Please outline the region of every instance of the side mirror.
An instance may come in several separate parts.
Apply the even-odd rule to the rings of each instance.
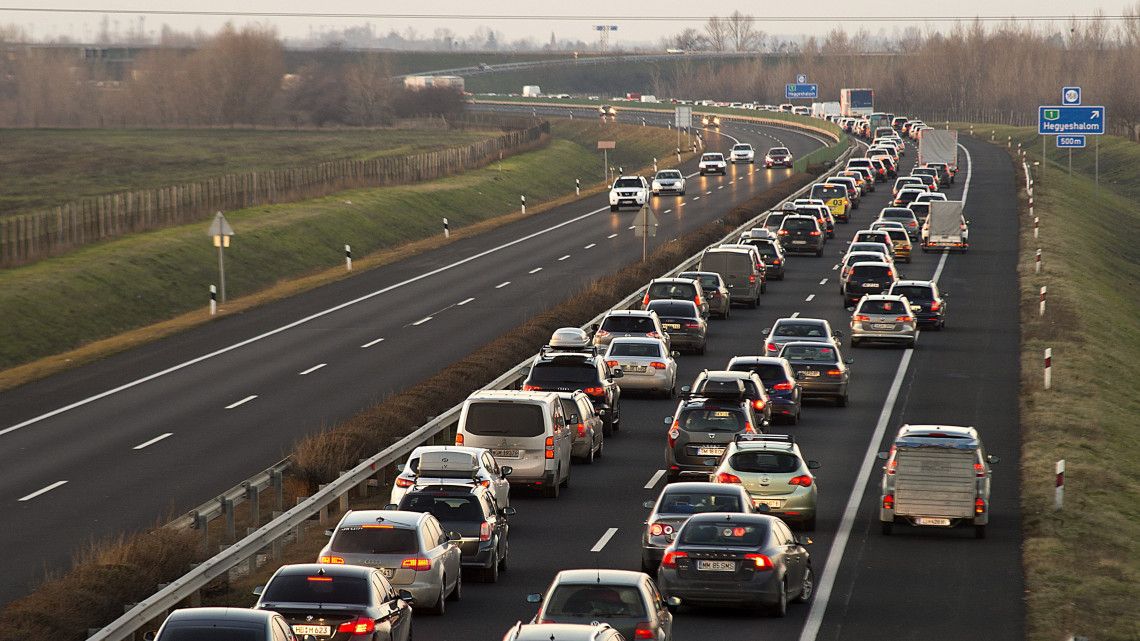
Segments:
[[[818,461],[814,460],[808,460],[807,463],[807,467],[810,469],[818,469],[822,466],[821,465]]]
[[[764,328],[766,329],[762,330],[762,335],[767,336],[768,336],[771,330],[770,328]]]
[[[833,330],[832,335],[833,337],[840,338],[844,335],[842,331],[840,330]]]
[[[505,477],[510,475],[513,471],[513,467],[504,465],[500,466],[500,470],[501,476]]]
[[[882,451],[877,453],[877,458],[881,460],[887,460],[889,457],[889,452],[885,451]]]
[[[157,632],[152,630],[144,633],[143,638],[144,641],[153,641],[156,637]]]
[[[531,370],[532,369],[528,366],[524,367],[520,370],[520,374],[524,379],[528,377]]]
[[[517,514],[517,510],[510,506],[508,506],[501,509],[499,513],[505,516],[513,516]]]
[[[814,542],[812,539],[806,536],[798,537],[797,542],[801,545],[810,545]]]
[[[324,533],[326,537],[331,537],[333,534],[333,530],[331,529],[326,529]]]
[[[526,603],[541,603],[542,599],[542,595],[539,593],[534,593],[526,595]]]
[[[669,425],[671,426],[673,421],[673,417],[671,416],[666,416],[663,421],[665,425]]]
[[[643,507],[647,509],[651,509],[655,506],[655,502],[653,501],[646,501],[642,503]]]
[[[844,308],[849,312],[853,312],[855,311],[855,307],[851,306]]]
[[[611,373],[613,378],[617,379],[618,378],[622,378],[624,375],[623,370],[619,367],[613,368]]]
[[[679,597],[671,596],[666,601],[667,605],[673,607],[678,607],[683,604]]]
[[[398,505],[393,503],[391,503],[386,505],[381,509],[386,510],[396,510],[398,509]]]
[[[676,357],[680,356],[681,354],[679,351],[675,350],[670,352],[670,356],[675,358]]]
[[[854,359],[852,358],[848,358],[844,363],[849,365],[854,363]]]
[[[263,594],[265,586],[264,585],[260,585],[255,587],[254,587],[252,591],[252,594],[256,596],[260,596]]]
[[[571,423],[577,423],[581,422],[580,417],[576,414],[571,414],[568,422]]]
[[[399,589],[397,593],[398,598],[406,603],[410,606],[415,605],[415,599],[409,591],[405,589]]]
[[[993,464],[999,463],[1000,461],[1000,457],[996,455],[987,455],[987,462]]]

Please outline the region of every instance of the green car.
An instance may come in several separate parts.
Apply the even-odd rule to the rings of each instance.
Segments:
[[[709,477],[713,482],[739,484],[751,495],[754,507],[792,523],[799,523],[804,530],[813,531],[816,525],[818,486],[811,471],[819,468],[820,464],[814,460],[804,460],[793,436],[777,434],[738,434],[722,455],[719,466]]]

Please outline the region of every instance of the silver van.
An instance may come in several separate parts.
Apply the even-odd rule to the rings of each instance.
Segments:
[[[487,448],[500,464],[510,465],[512,469],[510,480],[512,484],[526,484],[541,489],[547,497],[556,498],[560,488],[569,485],[573,434],[557,394],[550,392],[507,390],[481,390],[473,393],[466,399],[462,408],[456,436],[456,445]]]
[[[705,250],[697,271],[707,271],[719,273],[724,281],[733,303],[742,303],[752,308],[758,307],[763,281],[763,277],[758,268],[753,253],[746,249],[718,248]]]

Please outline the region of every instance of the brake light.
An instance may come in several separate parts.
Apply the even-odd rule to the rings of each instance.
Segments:
[[[553,437],[546,437],[545,442],[545,459],[553,459],[555,454],[554,449],[554,442]]]
[[[744,433],[756,433],[754,428],[753,427],[750,422],[746,422]]]
[[[694,303],[699,307],[701,304],[700,296],[699,295],[694,298]]]
[[[984,499],[978,497],[975,502],[975,512],[977,515],[981,515],[985,513],[986,509],[986,505]]]
[[[661,338],[661,334],[657,331],[653,331],[646,334],[647,337],[654,338]]]
[[[665,369],[667,365],[663,362],[651,362],[651,367],[655,369]]]
[[[741,480],[738,476],[724,472],[717,474],[715,482],[719,483],[734,484],[742,484]]]
[[[774,569],[774,565],[768,556],[759,554],[746,554],[744,558],[753,562],[757,570],[770,570]]]
[[[605,337],[610,335],[609,331],[604,330],[600,329],[595,333],[595,337]]]
[[[431,563],[430,559],[422,558],[409,558],[403,560],[401,564],[401,568],[410,569],[417,571],[426,571],[431,569]]]
[[[778,347],[774,344],[770,343],[766,343],[765,347],[767,352],[774,352],[778,351]]]
[[[605,387],[590,387],[583,390],[585,394],[592,396],[605,396]]]
[[[813,231],[809,232],[809,235],[814,236],[819,236],[820,234],[820,232],[816,231]]]
[[[756,278],[755,275],[750,275],[749,278],[750,283],[754,283]]]
[[[455,441],[455,445],[459,445],[460,446],[464,444],[464,437],[462,433],[457,433]]]
[[[900,317],[896,317],[895,321],[898,322],[908,323],[913,321],[913,318],[909,316],[898,316]]]
[[[842,372],[838,369],[831,369],[827,371],[827,375],[829,376],[836,377],[841,376]]]
[[[523,387],[523,391],[541,391],[541,387],[531,384],[524,384]]]
[[[777,390],[792,390],[794,387],[791,382],[782,382],[774,385],[772,389]]]
[[[870,317],[866,315],[855,315],[854,320],[859,321],[870,321]]]
[[[650,622],[640,622],[635,630],[634,639],[655,639],[656,635],[650,626]]]
[[[375,628],[375,624],[374,620],[365,617],[362,617],[339,624],[337,630],[338,633],[347,633],[357,635],[371,634]]]
[[[669,447],[674,447],[676,439],[679,437],[679,431],[676,422],[673,427],[669,430],[668,435],[668,439]]]
[[[687,329],[695,329],[699,327],[699,323],[690,321],[688,321],[684,323],[684,327]]]
[[[397,477],[396,482],[397,487],[406,488],[414,486],[414,481],[410,479],[406,479],[401,477]]]
[[[981,478],[985,476],[984,467],[982,463],[975,463],[974,467],[977,477]]]
[[[893,277],[893,271],[889,269],[888,268],[887,276],[889,277]]]
[[[673,534],[674,530],[673,526],[668,524],[655,523],[650,526],[649,533],[653,536],[660,536],[665,535],[667,536]]]
[[[669,568],[675,568],[677,564],[675,559],[689,556],[683,551],[667,551],[662,559],[661,566]]]
[[[342,557],[334,556],[323,555],[319,557],[319,563],[330,564],[344,564],[344,560]]]
[[[753,405],[754,409],[758,410],[762,410],[766,407],[766,402],[762,399],[757,399],[753,401]]]
[[[778,265],[780,264],[780,260],[776,259],[773,259],[770,261],[772,265]]]
[[[642,303],[643,307],[647,306],[650,301],[650,297],[648,292],[647,292],[644,297]]]
[[[607,360],[606,362],[607,366],[611,367],[611,368],[619,366],[618,365],[618,361],[614,360]]]
[[[577,433],[579,437],[586,437],[586,429],[584,423],[577,423]]]
[[[778,235],[779,235],[783,236],[788,235],[789,232],[786,230],[782,229],[778,231]]]
[[[935,311],[939,310],[941,306],[939,302],[934,300],[931,304],[931,311]]]
[[[800,475],[792,478],[788,481],[790,485],[798,486],[803,487],[810,487],[812,483],[812,477],[805,475]]]
[[[479,541],[486,541],[490,540],[491,536],[491,526],[488,522],[483,522],[480,526],[480,532]]]
[[[883,497],[883,508],[889,510],[893,509],[894,498],[892,494],[888,494]]]

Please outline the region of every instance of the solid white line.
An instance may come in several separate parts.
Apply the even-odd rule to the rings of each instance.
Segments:
[[[299,373],[300,376],[304,376],[316,371],[326,366],[328,363],[322,363],[308,369]]]
[[[379,338],[365,344],[361,345],[361,348],[368,348],[377,344],[384,341],[386,339],[382,338]]]
[[[821,285],[825,285],[826,284],[828,279],[826,278],[825,278],[821,280],[819,284]]]
[[[136,450],[140,450],[165,439],[173,435],[171,433],[165,433],[133,447],[132,449]]]
[[[252,395],[230,405],[225,407],[227,410],[236,408],[244,404],[257,398],[257,395]]]
[[[615,233],[608,236],[607,239],[611,239],[616,237],[619,235]],[[632,227],[631,228],[632,230]]]
[[[411,324],[413,326],[418,326],[427,322],[433,319],[433,316],[430,316],[423,318]]]
[[[810,302],[814,299],[815,295],[814,294],[810,294],[806,297],[805,302]]]
[[[592,243],[584,247],[584,249],[588,249],[592,248],[596,246],[596,243]],[[632,230],[632,227],[631,228]]]
[[[462,306],[467,304],[475,300],[475,298],[474,297],[470,297],[458,303],[457,302],[457,306]]]
[[[69,481],[59,481],[18,499],[18,501],[28,501],[65,484]]]
[[[666,470],[663,469],[656,471],[644,487],[644,489],[652,489],[665,474]]]
[[[510,284],[510,281],[505,281],[495,286],[496,290],[504,287]]]
[[[566,260],[570,258],[570,255],[564,255],[564,256],[558,259],[558,261],[562,261]]]
[[[528,272],[530,274],[534,274],[540,271],[542,271],[543,268],[542,267],[538,267]]]
[[[436,275],[505,249],[586,219],[609,209],[607,205],[602,207],[466,258],[372,292],[321,311],[261,334],[214,351],[89,397],[0,430],[0,436],[28,426],[126,390],[254,343],[394,290]]]
[[[618,530],[618,528],[609,528],[606,532],[590,550],[592,552],[600,552],[610,540]]]

